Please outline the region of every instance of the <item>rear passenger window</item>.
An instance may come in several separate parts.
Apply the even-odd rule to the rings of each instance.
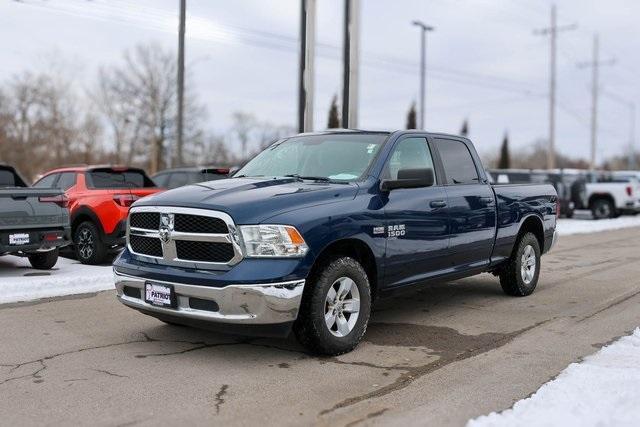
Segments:
[[[56,179],[58,176],[58,174],[51,174],[42,178],[37,182],[33,185],[33,187],[38,188],[52,188]]]
[[[187,174],[183,172],[175,172],[170,175],[167,188],[172,189],[180,187],[189,184]]]
[[[166,187],[168,182],[169,174],[167,173],[162,173],[154,176],[152,179],[158,187]]]
[[[61,174],[56,186],[64,191],[68,190],[70,188],[75,185],[76,181],[76,173],[66,172]]]
[[[445,174],[447,178],[447,184],[467,184],[479,182],[479,177],[472,157],[470,152],[465,144],[459,141],[440,139],[436,139],[435,144],[440,155],[443,165]]]

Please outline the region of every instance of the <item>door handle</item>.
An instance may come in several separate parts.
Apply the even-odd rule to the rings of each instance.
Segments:
[[[438,201],[432,201],[430,202],[430,206],[433,208],[443,208],[447,206],[447,204],[445,201],[441,200],[436,200]]]

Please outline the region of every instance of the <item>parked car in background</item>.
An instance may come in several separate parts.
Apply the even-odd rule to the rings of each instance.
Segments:
[[[52,269],[57,262],[60,247],[68,245],[70,241],[69,213],[67,207],[67,199],[61,190],[49,189],[29,188],[24,180],[13,167],[6,165],[0,165],[0,255],[11,254],[28,257],[29,261],[33,268],[40,269]]]
[[[330,131],[281,139],[256,156],[229,179],[178,188],[140,200],[130,210],[127,246],[114,263],[117,298],[125,305],[169,323],[218,328],[229,333],[245,332],[263,335],[287,335],[292,327],[299,341],[311,351],[332,356],[353,350],[366,332],[373,299],[409,286],[491,272],[498,276],[505,294],[524,297],[534,291],[540,274],[541,255],[549,251],[556,240],[556,219],[559,208],[555,189],[550,184],[490,185],[472,143],[467,138],[416,131],[381,132]]]
[[[84,166],[58,169],[45,173],[33,186],[38,189],[55,188],[64,191],[69,203],[71,231],[75,253],[79,261],[86,264],[98,264],[103,262],[110,249],[121,247],[125,242],[126,220],[129,208],[134,201],[151,194],[161,191],[142,169],[126,167],[98,166]]]
[[[539,170],[517,169],[489,169],[488,171],[493,181],[498,184],[509,183],[515,184],[524,183],[548,183],[554,186],[558,194],[561,209],[560,214],[568,218],[572,218],[576,209],[588,209],[588,202],[586,186],[586,177],[575,174],[567,174],[560,170]]]
[[[153,175],[152,178],[158,187],[169,189],[177,188],[186,185],[227,178],[229,174],[229,168],[213,167],[184,167],[182,168],[177,168],[164,170]]]
[[[587,193],[589,202],[589,206],[595,219],[612,218],[616,217],[622,214],[636,214],[640,212],[640,182],[634,175],[605,172],[598,172],[591,174],[587,186]]]

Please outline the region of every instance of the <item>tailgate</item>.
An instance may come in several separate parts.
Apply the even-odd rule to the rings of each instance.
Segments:
[[[0,230],[26,229],[65,226],[68,219],[64,208],[54,203],[40,201],[39,197],[49,197],[58,196],[64,193],[58,189],[17,188],[5,188],[0,191]]]

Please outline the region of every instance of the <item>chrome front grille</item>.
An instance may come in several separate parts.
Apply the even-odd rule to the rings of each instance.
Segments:
[[[224,220],[214,217],[205,217],[196,215],[180,214],[176,214],[174,220],[174,230],[182,232],[201,233],[226,234],[229,232],[228,227]]]
[[[146,229],[151,230],[159,230],[160,224],[160,213],[154,212],[141,212],[130,215],[130,226],[136,228]]]
[[[160,264],[191,266],[214,269],[234,265],[240,261],[243,256],[234,222],[230,216],[222,212],[203,209],[159,206],[142,206],[131,208],[129,217],[127,231],[127,242],[129,251],[136,255]]]

